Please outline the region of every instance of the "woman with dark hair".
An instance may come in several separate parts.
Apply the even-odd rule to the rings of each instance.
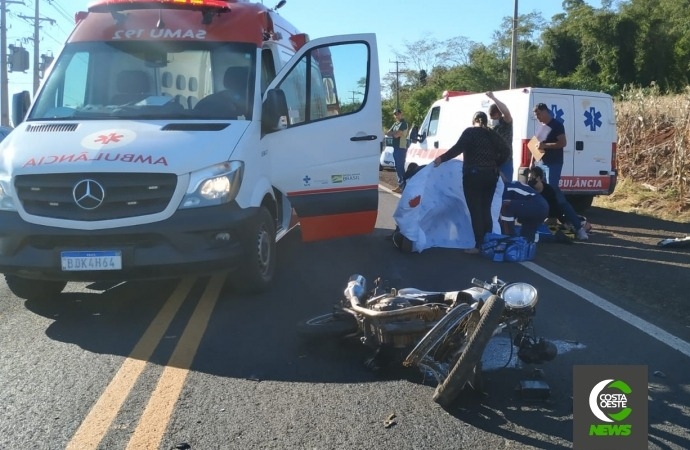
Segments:
[[[472,126],[463,131],[458,141],[446,152],[434,160],[434,165],[437,166],[463,153],[463,190],[469,212],[475,239],[475,247],[465,251],[469,253],[478,253],[485,234],[493,230],[493,221],[491,213],[491,206],[499,175],[499,168],[509,157],[511,150],[507,143],[496,133],[487,127],[488,119],[486,113],[479,111],[474,114],[472,121]]]

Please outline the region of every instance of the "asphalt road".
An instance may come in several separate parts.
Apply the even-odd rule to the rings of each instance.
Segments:
[[[234,293],[222,274],[179,280],[114,284],[71,283],[61,297],[44,302],[20,301],[0,284],[0,448],[72,449],[157,448],[227,449],[456,448],[572,448],[573,366],[589,364],[643,364],[649,367],[649,449],[689,449],[690,377],[687,372],[690,356],[687,341],[669,339],[646,321],[637,322],[614,308],[613,314],[602,309],[618,302],[608,288],[583,277],[570,281],[568,271],[536,264],[496,263],[454,250],[431,249],[420,254],[403,254],[386,239],[394,227],[391,217],[398,198],[382,190],[377,230],[369,236],[302,244],[296,231],[279,243],[279,268],[273,290],[251,298]],[[451,291],[467,287],[471,278],[499,277],[532,283],[540,290],[540,302],[535,322],[537,333],[557,342],[561,355],[540,367],[552,391],[547,402],[526,401],[515,390],[520,380],[532,378],[534,367],[518,365],[508,351],[506,335],[494,338],[484,354],[485,395],[466,395],[454,406],[445,411],[430,400],[435,386],[410,368],[374,374],[361,363],[370,353],[362,346],[351,343],[325,342],[315,345],[300,341],[295,334],[296,322],[325,311],[339,298],[349,276],[354,273],[386,279],[394,286]],[[385,428],[384,421],[394,413],[396,424]]]

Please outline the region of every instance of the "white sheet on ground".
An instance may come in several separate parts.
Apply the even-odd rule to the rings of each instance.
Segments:
[[[462,187],[462,161],[454,159],[435,167],[432,163],[423,168],[407,181],[406,186],[393,216],[402,234],[413,242],[413,251],[419,252],[432,247],[467,249],[475,246],[471,222]],[[493,233],[501,233],[498,220],[504,186],[503,182],[499,179],[492,204]],[[420,197],[419,204],[411,207],[410,202],[418,196]]]

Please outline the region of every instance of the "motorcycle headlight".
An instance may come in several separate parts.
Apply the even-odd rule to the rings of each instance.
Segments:
[[[506,286],[502,292],[502,296],[508,308],[518,309],[522,309],[534,307],[538,300],[538,296],[536,288],[529,284],[525,283],[514,283]]]
[[[244,163],[239,161],[231,161],[218,164],[202,170],[192,173],[190,178],[189,189],[180,205],[179,209],[184,209],[218,205],[232,201],[236,196],[240,188],[243,176]]]

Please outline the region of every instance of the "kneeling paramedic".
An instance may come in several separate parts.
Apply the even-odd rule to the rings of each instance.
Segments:
[[[529,242],[534,242],[537,230],[547,217],[549,212],[549,206],[546,200],[536,191],[528,185],[515,181],[511,181],[506,183],[503,195],[503,201],[500,215],[501,229],[503,234],[510,235],[515,235],[515,229],[514,227],[516,219],[521,225],[519,234]]]

